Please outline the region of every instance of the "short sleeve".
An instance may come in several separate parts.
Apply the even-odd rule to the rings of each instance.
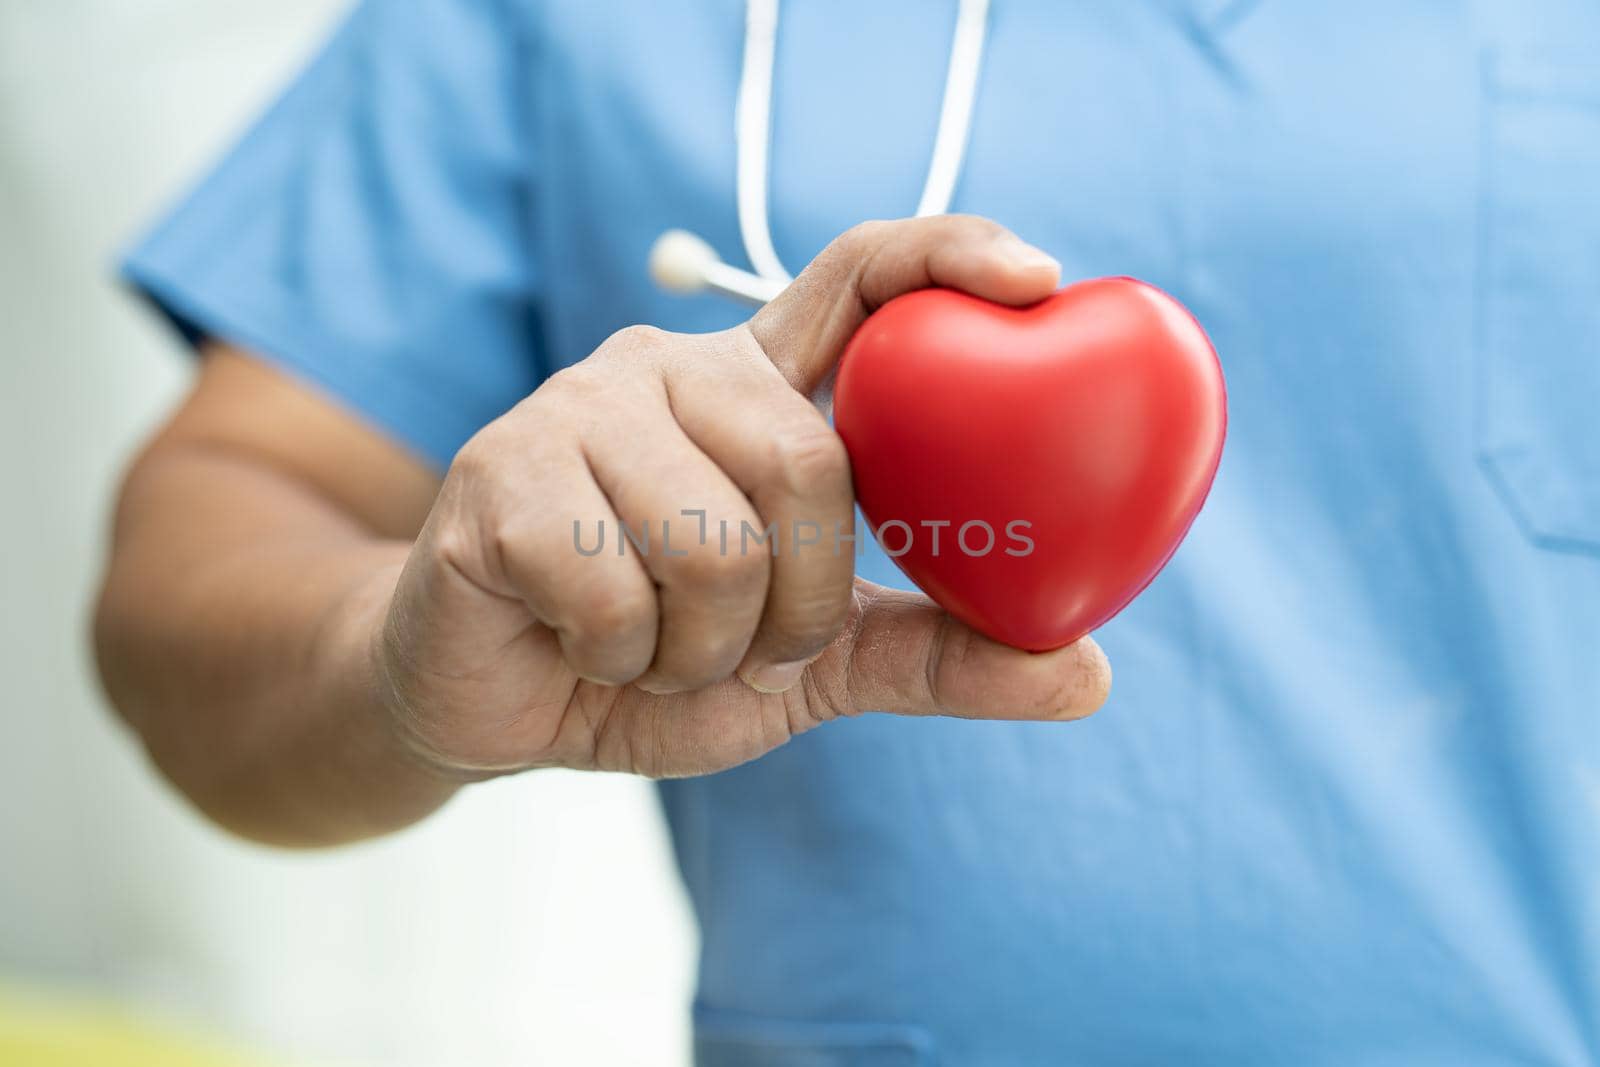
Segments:
[[[192,344],[208,336],[235,343],[285,368],[443,469],[466,439],[536,386],[545,371],[538,318],[539,272],[529,231],[535,168],[529,113],[530,34],[519,11],[494,0],[366,0],[353,13],[314,62],[198,188],[134,248],[123,264],[123,276],[157,305]]]

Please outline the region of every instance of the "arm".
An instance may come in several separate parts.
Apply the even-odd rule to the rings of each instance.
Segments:
[[[864,710],[1022,719],[1067,719],[1089,714],[1105,699],[1110,672],[1092,640],[1038,656],[995,645],[920,598],[853,579],[853,558],[827,544],[745,555],[687,543],[683,554],[574,551],[572,523],[658,523],[692,507],[737,529],[805,521],[849,530],[854,508],[844,448],[809,401],[865,313],[901,292],[937,283],[1020,304],[1046,296],[1057,280],[1053,264],[989,222],[947,217],[861,227],[840,239],[748,324],[720,334],[686,337],[638,328],[622,331],[581,364],[558,375],[467,443],[441,485],[372,431],[236,353],[213,354],[190,401],[135,465],[125,488],[96,633],[106,688],[170,778],[216,820],[248,836],[285,844],[333,843],[377,834],[422,818],[466,782],[550,764],[666,776],[708,773],[754,758],[818,723]]]
[[[375,696],[368,649],[398,572],[436,491],[439,479],[419,462],[337,407],[241,352],[213,346],[189,398],[130,468],[117,509],[112,554],[96,618],[96,645],[105,688],[165,774],[214,820],[244,835],[283,845],[359,839],[408,824],[442,804],[457,787],[412,758],[388,728]]]

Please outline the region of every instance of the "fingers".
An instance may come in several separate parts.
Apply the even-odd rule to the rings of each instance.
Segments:
[[[873,309],[903,292],[946,285],[997,301],[1021,304],[1048,296],[1060,273],[1054,261],[990,221],[947,216],[859,226],[830,245],[786,292],[740,329],[704,338],[676,337],[640,327],[618,332],[585,363],[546,382],[517,419],[521,439],[488,464],[502,483],[491,495],[487,539],[505,582],[559,637],[566,661],[580,677],[608,685],[630,682],[657,693],[697,690],[737,672],[754,689],[785,692],[838,632],[852,605],[853,503],[848,458],[838,438],[806,400],[826,379],[850,335]],[[965,680],[976,675],[1031,699],[1028,679],[1057,683],[1062,653],[1038,658],[999,647],[946,618],[925,601],[884,593],[867,598],[873,609],[857,620],[866,672],[851,664],[849,677],[896,683],[891,710],[980,714],[996,706],[987,698],[966,703]],[[921,693],[905,671],[909,651],[944,664]],[[585,553],[571,533],[591,522],[598,551]],[[897,655],[873,659],[885,647]]]
[[[457,457],[454,510],[471,516],[465,527],[476,531],[474,548],[448,550],[450,558],[480,557],[483,562],[466,569],[488,575],[491,591],[522,600],[535,619],[556,632],[564,661],[576,675],[605,684],[623,684],[643,674],[653,659],[657,637],[658,611],[654,584],[631,546],[618,538],[618,518],[578,450],[542,451],[537,443],[484,434]],[[518,462],[509,462],[507,453],[516,453]]]
[[[657,393],[649,403],[629,405],[626,422],[587,436],[583,446],[595,479],[626,529],[625,536],[637,538],[637,556],[657,586],[659,617],[655,654],[648,671],[633,681],[648,692],[665,693],[698,689],[729,676],[744,657],[763,612],[771,560],[762,545],[746,542],[764,526],[741,489],[687,436],[673,417],[663,383],[655,378],[642,386]]]
[[[770,581],[761,621],[738,673],[751,687],[768,692],[785,691],[799,681],[806,664],[826,647],[842,626],[850,606],[854,565],[854,510],[849,463],[843,444],[818,411],[787,384],[742,330],[718,336],[722,344],[742,340],[749,350],[689,361],[666,377],[672,409],[687,434],[747,493],[772,540]]]
[[[748,326],[754,337],[793,388],[808,397],[824,383],[848,340],[867,315],[894,297],[913,290],[935,286],[954,288],[1001,303],[1027,304],[1047,297],[1059,282],[1060,265],[992,221],[972,216],[943,216],[861,224],[828,245],[786,290],[754,316]]]
[[[812,668],[816,698],[827,703],[829,713],[879,710],[908,715],[945,715],[968,718],[1024,720],[1077,719],[1096,712],[1109,694],[1112,670],[1098,646],[1089,637],[1049,653],[1029,653],[993,642],[947,614],[924,596],[886,589],[858,579],[851,623],[840,640]]]

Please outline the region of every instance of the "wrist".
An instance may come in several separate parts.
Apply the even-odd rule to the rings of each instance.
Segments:
[[[338,658],[353,722],[358,722],[371,784],[382,791],[406,822],[415,821],[445,803],[469,778],[454,773],[431,757],[417,739],[392,660],[386,653],[389,614],[405,556],[397,547],[395,559],[388,560],[352,590],[341,605],[334,644],[341,650]]]
[[[352,599],[358,668],[365,705],[376,719],[398,773],[415,779],[419,786],[439,790],[447,797],[464,785],[492,778],[494,773],[461,767],[448,761],[426,740],[424,709],[418,706],[406,681],[406,660],[393,619],[394,600],[404,563],[404,559],[380,570]]]

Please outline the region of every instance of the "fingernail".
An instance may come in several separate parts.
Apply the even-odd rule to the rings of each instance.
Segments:
[[[800,680],[808,664],[804,661],[765,665],[748,672],[742,678],[749,687],[759,692],[770,694],[782,693],[794,687]]]
[[[672,695],[682,691],[682,687],[672,684],[653,674],[647,674],[635,680],[632,684],[637,688],[652,695],[661,696]]]
[[[1015,261],[1019,267],[1032,270],[1046,270],[1059,274],[1061,270],[1060,262],[1046,253],[1030,246],[1026,246],[1025,251],[1016,256]]]
[[[1009,236],[1006,241],[1005,257],[1015,266],[1022,269],[1042,269],[1060,272],[1061,266],[1058,260],[1041,250],[1013,236]]]

